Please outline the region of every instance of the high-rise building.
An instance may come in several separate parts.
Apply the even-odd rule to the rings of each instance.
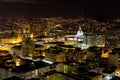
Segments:
[[[29,58],[33,56],[34,50],[34,43],[32,41],[30,37],[31,32],[30,25],[29,23],[24,23],[22,27],[22,52],[20,56],[23,57],[29,57]]]

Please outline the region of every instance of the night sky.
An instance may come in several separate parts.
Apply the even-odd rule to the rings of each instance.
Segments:
[[[106,17],[110,18],[115,17],[115,18],[120,17],[120,1],[118,0],[0,0],[0,17],[4,18],[5,17],[12,17],[10,18],[15,17],[55,17],[59,16],[68,17],[77,17],[82,16],[86,17],[101,18],[108,18]]]

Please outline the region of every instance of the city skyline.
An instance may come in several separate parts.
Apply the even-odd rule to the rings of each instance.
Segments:
[[[0,0],[0,73],[0,80],[120,80],[120,14],[120,4],[119,6],[120,1],[109,0],[50,0]]]
[[[4,18],[6,19],[0,19],[0,71],[1,71],[0,75],[0,79],[3,80],[33,80],[31,79],[38,80],[40,79],[45,80],[99,80],[117,80],[116,77],[119,78],[120,72],[120,57],[119,59],[120,53],[119,55],[120,49],[120,43],[119,39],[120,29],[119,27],[120,19],[113,19],[107,22],[101,22],[91,18],[80,17],[76,18],[50,17],[52,18],[21,18],[23,19],[17,18],[10,19]]]

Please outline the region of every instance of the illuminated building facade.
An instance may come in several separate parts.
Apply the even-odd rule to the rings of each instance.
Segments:
[[[66,38],[67,36],[67,41],[78,41],[79,42],[84,41],[84,35],[82,30],[81,27],[80,27],[76,34],[77,35],[67,35]]]
[[[75,34],[75,39],[76,37],[78,41],[82,41],[83,41],[84,37],[83,32],[81,29],[81,28],[80,26],[79,31],[78,29],[76,36]],[[79,40],[79,39],[80,39],[81,40]]]
[[[23,38],[22,43],[22,53],[19,55],[22,57],[32,57],[34,52],[34,45],[32,41],[31,42],[30,33],[31,35],[30,24],[28,23],[24,23],[23,26],[23,33],[22,40]]]
[[[92,46],[103,47],[105,46],[105,35],[97,34],[93,35],[91,37],[91,44]]]
[[[9,44],[10,43],[14,43],[12,44],[18,43],[22,41],[22,37],[21,30],[19,29],[16,34],[18,35],[10,38],[3,38],[1,39],[1,43]]]
[[[67,37],[67,41],[65,43],[69,45],[74,45],[76,47],[81,47],[82,49],[86,49],[91,46],[93,46],[104,47],[105,45],[105,35],[97,34],[84,34],[81,28],[81,26],[77,32],[77,34],[73,36],[74,35],[71,35]]]

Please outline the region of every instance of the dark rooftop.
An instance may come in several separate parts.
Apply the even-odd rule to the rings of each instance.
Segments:
[[[50,64],[40,61],[34,62],[29,60],[24,61],[28,63],[25,64],[20,66],[18,66],[14,69],[13,70],[12,72],[15,73],[22,73],[30,71],[36,69],[44,67],[49,65]],[[35,65],[30,64],[33,62],[34,64]]]
[[[115,48],[113,49],[111,54],[116,55],[116,54],[120,54],[120,48]]]
[[[92,77],[95,77],[101,74],[98,74],[100,73],[90,72],[85,75]]]
[[[18,77],[14,76],[6,79],[2,79],[5,80],[25,80]]]

